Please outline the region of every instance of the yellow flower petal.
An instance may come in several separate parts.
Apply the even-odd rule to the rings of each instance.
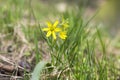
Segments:
[[[55,32],[52,32],[53,39],[56,39],[56,35]]]
[[[59,21],[57,19],[53,25],[55,27],[58,25]]]
[[[49,28],[45,28],[43,29],[41,30],[43,31],[49,31]]]
[[[47,26],[50,27],[52,26],[52,23],[48,21],[47,22]]]
[[[59,28],[55,28],[55,32],[58,32],[62,30]]]
[[[49,37],[51,35],[51,31],[48,31],[46,37]]]
[[[61,39],[66,39],[66,36],[67,38],[66,32],[61,32],[59,36],[60,36]]]
[[[67,36],[65,35],[61,35],[60,38],[62,39],[66,39]]]

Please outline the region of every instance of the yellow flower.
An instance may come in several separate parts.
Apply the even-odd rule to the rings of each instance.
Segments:
[[[54,24],[50,23],[52,22],[47,22],[47,26],[49,27],[42,29],[42,30],[47,32],[46,37],[48,37],[52,35],[54,40],[55,38],[56,40],[56,32],[60,32],[61,30],[61,29],[57,27],[57,26],[59,22],[56,20]]]
[[[65,31],[64,31],[60,32],[59,38],[60,37],[62,39],[66,39],[67,36]]]
[[[68,28],[69,24],[68,26],[68,23],[65,23],[62,25],[64,29]]]
[[[65,29],[69,27],[69,23],[67,19],[66,21],[63,17],[62,20],[62,25],[63,29]]]

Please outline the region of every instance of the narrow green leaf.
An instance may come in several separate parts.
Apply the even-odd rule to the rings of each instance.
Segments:
[[[32,74],[32,76],[31,80],[39,80],[40,78],[40,74],[42,71],[42,70],[45,66],[47,62],[45,61],[40,61],[36,66]]]

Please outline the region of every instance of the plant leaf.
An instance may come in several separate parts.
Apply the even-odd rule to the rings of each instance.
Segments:
[[[47,62],[45,61],[40,61],[36,66],[32,74],[32,76],[31,80],[39,80],[40,78],[40,74],[42,71],[42,70],[45,66]]]

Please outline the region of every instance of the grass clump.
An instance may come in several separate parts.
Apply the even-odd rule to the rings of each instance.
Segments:
[[[47,75],[47,74],[49,75],[40,79],[51,80],[66,80],[64,79],[73,80],[101,80],[118,79],[117,74],[113,74],[113,72],[116,73],[114,63],[110,63],[110,56],[109,58],[106,54],[106,48],[105,44],[102,40],[102,38],[101,34],[99,30],[96,26],[94,27],[90,27],[89,25],[91,21],[90,21],[91,19],[87,21],[84,21],[82,17],[82,15],[79,11],[77,12],[68,12],[64,14],[63,13],[63,18],[67,20],[68,23],[67,24],[68,28],[66,32],[66,38],[63,40],[59,38],[59,33],[52,34],[52,32],[51,32],[48,37],[48,33],[44,32],[42,32],[42,29],[40,29],[43,35],[44,39],[48,46],[48,53],[50,53],[51,58],[49,61],[49,66],[46,67],[51,67],[50,70],[50,72],[48,68],[43,71],[43,75]],[[43,28],[43,31],[47,31],[48,28]],[[98,45],[102,47],[100,48],[99,46],[98,52],[96,51],[98,47],[97,47]],[[111,78],[111,74],[115,76],[113,76]],[[54,37],[55,34],[56,37]],[[61,20],[60,18],[59,21]],[[51,34],[52,36],[50,36]],[[100,52],[100,56],[99,54]]]

